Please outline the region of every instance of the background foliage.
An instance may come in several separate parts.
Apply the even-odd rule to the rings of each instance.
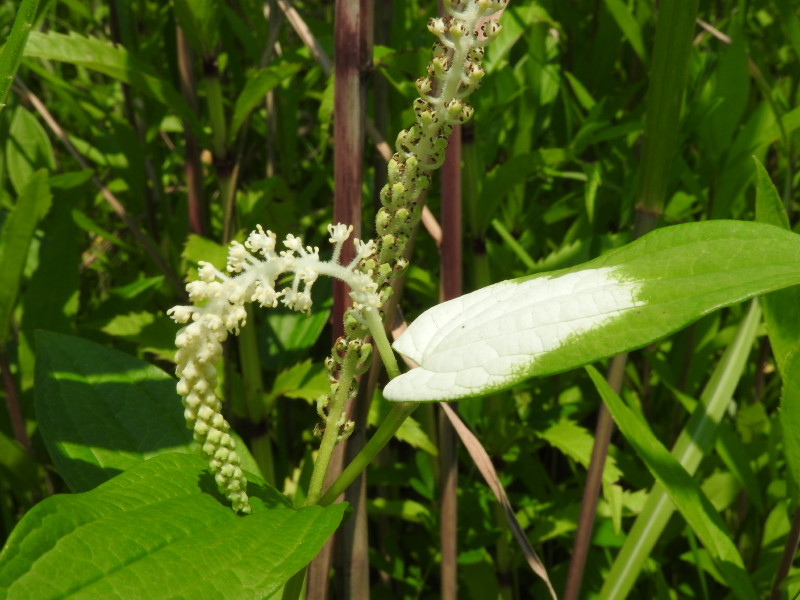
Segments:
[[[0,220],[28,219],[29,240],[0,239],[0,335],[6,400],[18,399],[33,448],[28,452],[5,410],[0,412],[0,534],[3,541],[23,514],[45,496],[73,489],[55,471],[41,435],[55,416],[35,411],[34,374],[39,361],[54,360],[54,347],[37,350],[36,330],[68,334],[148,360],[170,373],[175,328],[164,311],[184,298],[177,281],[190,277],[198,259],[223,261],[227,222],[236,240],[260,223],[280,234],[292,232],[321,247],[332,215],[332,82],[273,4],[242,0],[208,4],[213,29],[194,23],[183,2],[64,2],[42,2],[12,94],[0,116]],[[640,155],[657,11],[647,0],[514,2],[503,17],[504,32],[488,50],[484,86],[474,98],[475,119],[464,133],[465,291],[521,275],[575,265],[631,240],[639,197]],[[754,155],[765,164],[797,232],[800,53],[800,15],[791,0],[700,2],[677,135],[679,149],[665,175],[667,194],[660,225],[720,218],[755,218]],[[491,402],[463,402],[459,412],[491,454],[530,540],[539,551],[558,590],[563,589],[592,442],[598,398],[586,374],[579,371],[523,384]],[[703,446],[694,477],[723,517],[760,597],[770,590],[799,497],[788,481],[777,408],[782,386],[763,328],[755,328],[721,410],[717,439]],[[231,417],[265,479],[300,504],[309,473],[315,398],[328,386],[321,365],[330,343],[329,307],[319,301],[310,317],[282,312],[254,317],[261,386],[241,376],[239,347],[231,344],[223,375]],[[436,427],[431,408],[423,407],[367,473],[374,593],[380,598],[434,598],[438,591]],[[736,336],[748,308],[743,305],[712,314],[684,331],[631,356],[620,395],[671,449]],[[460,464],[459,579],[463,598],[524,598],[545,593],[515,548],[492,496],[465,454]],[[388,140],[412,121],[413,81],[424,72],[432,39],[423,26],[436,9],[430,1],[381,1],[377,7],[369,115]],[[610,446],[583,590],[598,593],[655,479],[621,435]],[[706,598],[732,593],[685,521],[669,516],[631,596]],[[407,320],[438,301],[438,253],[424,232],[417,239],[403,302]],[[299,0],[295,6],[328,54],[332,54],[332,2]],[[364,231],[369,233],[384,169],[381,159],[371,159],[364,185]],[[188,62],[197,84],[182,93],[176,25],[182,24],[195,58]],[[200,218],[190,220],[188,161],[199,151]],[[5,39],[18,3],[1,2],[0,39]],[[783,598],[800,592],[797,570],[791,572]],[[86,163],[78,161],[57,134],[62,129]],[[131,232],[131,223],[152,241],[152,251]],[[436,214],[440,201],[434,185],[427,201]],[[227,197],[235,198],[235,218],[226,217]],[[370,420],[388,409],[377,397]],[[88,472],[80,485],[92,487],[97,474]],[[131,418],[145,406],[130,399]]]

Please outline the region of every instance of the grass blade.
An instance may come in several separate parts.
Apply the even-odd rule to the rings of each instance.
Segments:
[[[712,446],[720,420],[727,409],[733,394],[744,370],[749,353],[755,339],[761,313],[757,303],[753,303],[749,312],[742,323],[733,342],[726,350],[704,390],[699,403],[677,441],[672,451],[672,456],[691,476],[696,471],[704,455]],[[641,512],[635,522],[610,570],[599,596],[601,600],[618,600],[627,597],[652,550],[675,510],[675,505],[671,502],[667,491],[660,483],[656,483],[651,491]]]
[[[755,600],[757,596],[739,553],[722,519],[698,484],[653,434],[648,424],[638,418],[613,391],[595,368],[588,365],[587,371],[620,430],[656,479],[663,486],[681,514],[705,547],[729,585],[734,595],[742,600]]]

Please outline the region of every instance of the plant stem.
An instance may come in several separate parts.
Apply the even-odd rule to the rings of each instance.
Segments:
[[[420,404],[415,402],[395,403],[388,414],[375,433],[362,450],[344,470],[341,474],[317,503],[322,506],[328,506],[345,490],[372,461],[375,457],[392,438],[402,424]]]
[[[391,379],[400,375],[400,370],[393,351],[387,338],[383,323],[379,315],[378,311],[374,310],[365,311],[368,326],[374,342],[377,348],[388,374]]]
[[[672,164],[677,151],[680,111],[691,49],[691,41],[698,4],[698,0],[664,0],[659,6],[645,118],[644,137],[635,215],[634,240],[656,227],[658,216],[662,213]],[[605,460],[613,429],[613,422],[606,406],[602,404],[599,410],[595,440],[581,507],[581,514],[569,568],[564,600],[576,600],[579,595],[593,524]],[[617,394],[620,388],[611,377],[618,374],[620,383],[624,372],[627,355],[612,358],[608,382]]]
[[[440,246],[441,266],[440,299],[444,301],[460,296],[462,292],[462,213],[461,126],[455,126],[450,137],[441,174],[442,203],[441,207],[442,241]],[[438,415],[438,441],[440,476],[439,487],[440,509],[440,551],[441,555],[440,570],[441,577],[440,596],[441,600],[453,600],[457,598],[458,518],[458,448],[456,434],[446,414],[439,410]],[[440,15],[444,12],[440,1]]]
[[[772,600],[778,600],[781,598],[783,591],[782,583],[790,571],[800,543],[800,509],[796,509],[793,515],[790,532],[787,539],[769,599]]]
[[[27,433],[18,395],[16,386],[11,373],[8,356],[5,348],[0,348],[0,374],[2,377],[4,390],[6,394],[6,402],[10,420],[16,441],[30,454],[32,451],[31,441]]]
[[[206,209],[203,193],[202,168],[200,157],[200,148],[196,135],[187,121],[183,122],[186,162],[184,168],[187,191],[188,214],[190,230],[194,233],[203,237],[206,233]],[[197,98],[191,48],[182,29],[178,25],[176,32],[177,60],[180,78],[180,85],[181,93],[190,108],[197,113]]]
[[[5,101],[18,68],[21,57],[31,29],[38,6],[38,0],[22,0],[11,31],[0,56],[0,112],[6,106]]]
[[[564,600],[577,600],[580,596],[580,590],[592,532],[607,451],[614,428],[614,422],[606,405],[602,404],[599,409],[592,454],[582,499],[579,520],[567,577],[566,587],[563,596]],[[619,393],[622,383],[628,354],[614,356],[609,367],[608,382],[615,393]]]
[[[358,356],[348,354],[342,366],[339,379],[339,386],[329,406],[325,429],[313,470],[306,501],[307,505],[317,504],[322,494],[326,474],[331,457],[339,436],[339,422],[342,416],[350,387],[355,376],[355,368]]]

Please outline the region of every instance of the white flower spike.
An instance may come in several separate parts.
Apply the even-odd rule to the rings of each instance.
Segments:
[[[194,430],[194,437],[208,458],[218,486],[231,501],[235,511],[250,512],[245,479],[227,421],[221,416],[221,402],[214,392],[217,386],[216,365],[222,354],[222,344],[230,333],[237,334],[246,321],[245,304],[254,302],[266,307],[276,307],[279,301],[292,310],[307,312],[312,308],[311,288],[320,275],[335,277],[347,283],[357,311],[377,311],[382,303],[370,272],[359,272],[359,264],[374,252],[374,243],[355,240],[356,258],[347,267],[338,263],[342,247],[352,231],[352,226],[332,225],[328,227],[334,249],[331,261],[320,261],[318,247],[304,246],[301,239],[289,234],[282,243],[288,249],[276,254],[276,235],[259,227],[249,235],[245,243],[231,242],[227,259],[227,271],[234,276],[224,274],[208,263],[200,263],[199,280],[188,283],[186,289],[194,306],[176,306],[167,312],[178,323],[186,325],[176,335],[176,373],[180,379],[177,388],[183,400],[187,425]],[[294,273],[292,285],[276,292],[277,279],[286,272]]]

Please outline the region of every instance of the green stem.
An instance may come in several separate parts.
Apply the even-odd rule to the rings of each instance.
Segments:
[[[215,57],[206,57],[204,68],[205,72],[204,81],[206,96],[211,128],[213,154],[220,188],[220,198],[223,204],[223,212],[224,216],[222,240],[225,245],[229,242],[233,234],[233,221],[235,190],[230,161],[223,96],[219,72]]]
[[[38,0],[22,0],[11,31],[0,56],[0,112],[5,106],[5,100],[11,87],[15,75],[35,17],[38,6]]]
[[[513,236],[503,224],[497,219],[492,219],[491,223],[496,232],[500,235],[509,248],[513,251],[528,270],[534,270],[536,267],[536,263],[518,241]]]
[[[355,368],[358,359],[357,355],[348,353],[341,368],[339,380],[339,386],[329,406],[325,429],[312,473],[306,503],[308,505],[317,504],[322,494],[325,478],[332,454],[340,433],[338,424],[343,413],[349,390],[355,376]]]
[[[389,376],[392,379],[400,375],[400,370],[393,351],[387,338],[383,323],[377,310],[367,310],[365,313],[368,327]]]
[[[242,328],[237,339],[238,343],[244,391],[244,413],[252,420],[256,421],[264,419],[263,384],[254,311],[251,304],[247,309],[247,325]]]
[[[329,488],[325,494],[317,503],[322,506],[328,506],[365,470],[375,457],[391,439],[406,419],[420,404],[415,402],[393,404],[390,411],[373,436]]]
[[[234,224],[234,201],[235,195],[234,182],[230,172],[226,172],[227,167],[218,169],[218,176],[220,191],[220,198],[223,203],[224,208],[223,231],[222,239],[224,244],[228,244],[233,236]]]

